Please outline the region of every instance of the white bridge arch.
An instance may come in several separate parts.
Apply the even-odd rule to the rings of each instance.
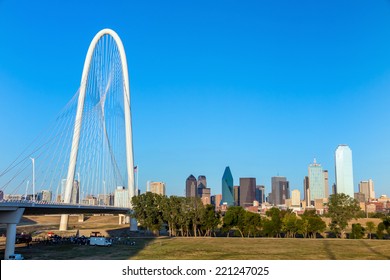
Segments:
[[[77,107],[75,123],[71,149],[67,177],[64,198],[64,203],[70,203],[73,183],[75,176],[75,171],[79,145],[81,128],[83,117],[84,103],[86,94],[86,90],[91,63],[92,58],[96,47],[99,41],[103,36],[108,35],[114,40],[119,52],[120,60],[122,66],[123,82],[124,115],[125,123],[126,164],[127,174],[127,185],[129,192],[129,200],[135,195],[134,176],[134,163],[133,156],[132,133],[130,102],[130,90],[127,63],[125,52],[121,39],[116,32],[110,29],[103,29],[96,34],[89,47],[86,57],[83,69]],[[60,225],[60,230],[66,230],[68,222],[68,215],[62,215]],[[132,220],[131,227],[133,230],[136,226]]]

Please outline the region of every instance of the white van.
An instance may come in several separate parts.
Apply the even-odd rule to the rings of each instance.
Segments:
[[[99,246],[111,246],[112,244],[112,242],[108,240],[104,237],[90,237],[90,245]]]
[[[22,254],[11,254],[10,256],[9,254],[8,260],[24,260],[24,258]]]

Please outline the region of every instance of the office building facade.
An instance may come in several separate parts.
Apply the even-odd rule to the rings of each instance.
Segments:
[[[272,192],[272,204],[275,205],[281,205],[285,204],[285,199],[289,199],[290,197],[289,183],[285,177],[280,176],[276,176],[271,178]]]
[[[343,193],[353,198],[354,196],[353,170],[352,157],[352,151],[348,145],[339,145],[335,152],[335,164],[337,193]]]
[[[317,163],[315,159],[313,163],[309,165],[308,170],[309,185],[310,193],[310,201],[312,202],[316,199],[322,199],[326,197],[325,192],[325,181],[323,169],[321,165]]]
[[[197,195],[197,181],[195,177],[191,174],[186,180],[186,197],[196,197]]]
[[[256,199],[256,178],[240,178],[239,199],[240,206],[245,207],[253,206],[253,203]]]
[[[371,201],[369,200],[375,199],[374,183],[372,179],[370,179],[366,181],[361,181],[359,184],[359,192],[364,194],[365,196],[365,200],[367,201]]]
[[[224,204],[226,203],[227,206],[234,206],[234,202],[233,183],[233,177],[230,168],[228,167],[230,166],[226,167],[224,173],[222,177],[222,199],[221,203]]]
[[[150,182],[149,184],[150,192],[161,195],[166,195],[166,187],[164,182]]]

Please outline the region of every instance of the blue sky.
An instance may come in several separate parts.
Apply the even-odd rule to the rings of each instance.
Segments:
[[[130,76],[135,162],[139,166],[141,191],[145,189],[146,180],[166,181],[168,194],[184,195],[185,179],[190,175],[206,175],[213,194],[221,193],[221,179],[225,166],[230,166],[236,185],[241,177],[254,177],[269,190],[271,177],[279,174],[289,179],[291,189],[302,189],[303,179],[314,156],[329,172],[330,185],[334,182],[334,152],[338,144],[349,144],[353,153],[355,191],[360,180],[374,179],[376,193],[390,195],[390,129],[388,123],[390,119],[390,1],[137,1],[16,1],[0,0],[0,24],[3,28],[0,38],[0,169],[4,169],[36,134],[59,112],[78,89],[85,56],[91,40],[99,30],[107,27],[115,30],[122,39],[126,51]]]

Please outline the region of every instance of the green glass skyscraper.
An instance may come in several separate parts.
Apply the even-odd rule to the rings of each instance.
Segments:
[[[226,167],[222,178],[222,199],[221,204],[226,204],[229,206],[234,206],[234,198],[233,181],[233,177],[231,171],[229,167]]]

